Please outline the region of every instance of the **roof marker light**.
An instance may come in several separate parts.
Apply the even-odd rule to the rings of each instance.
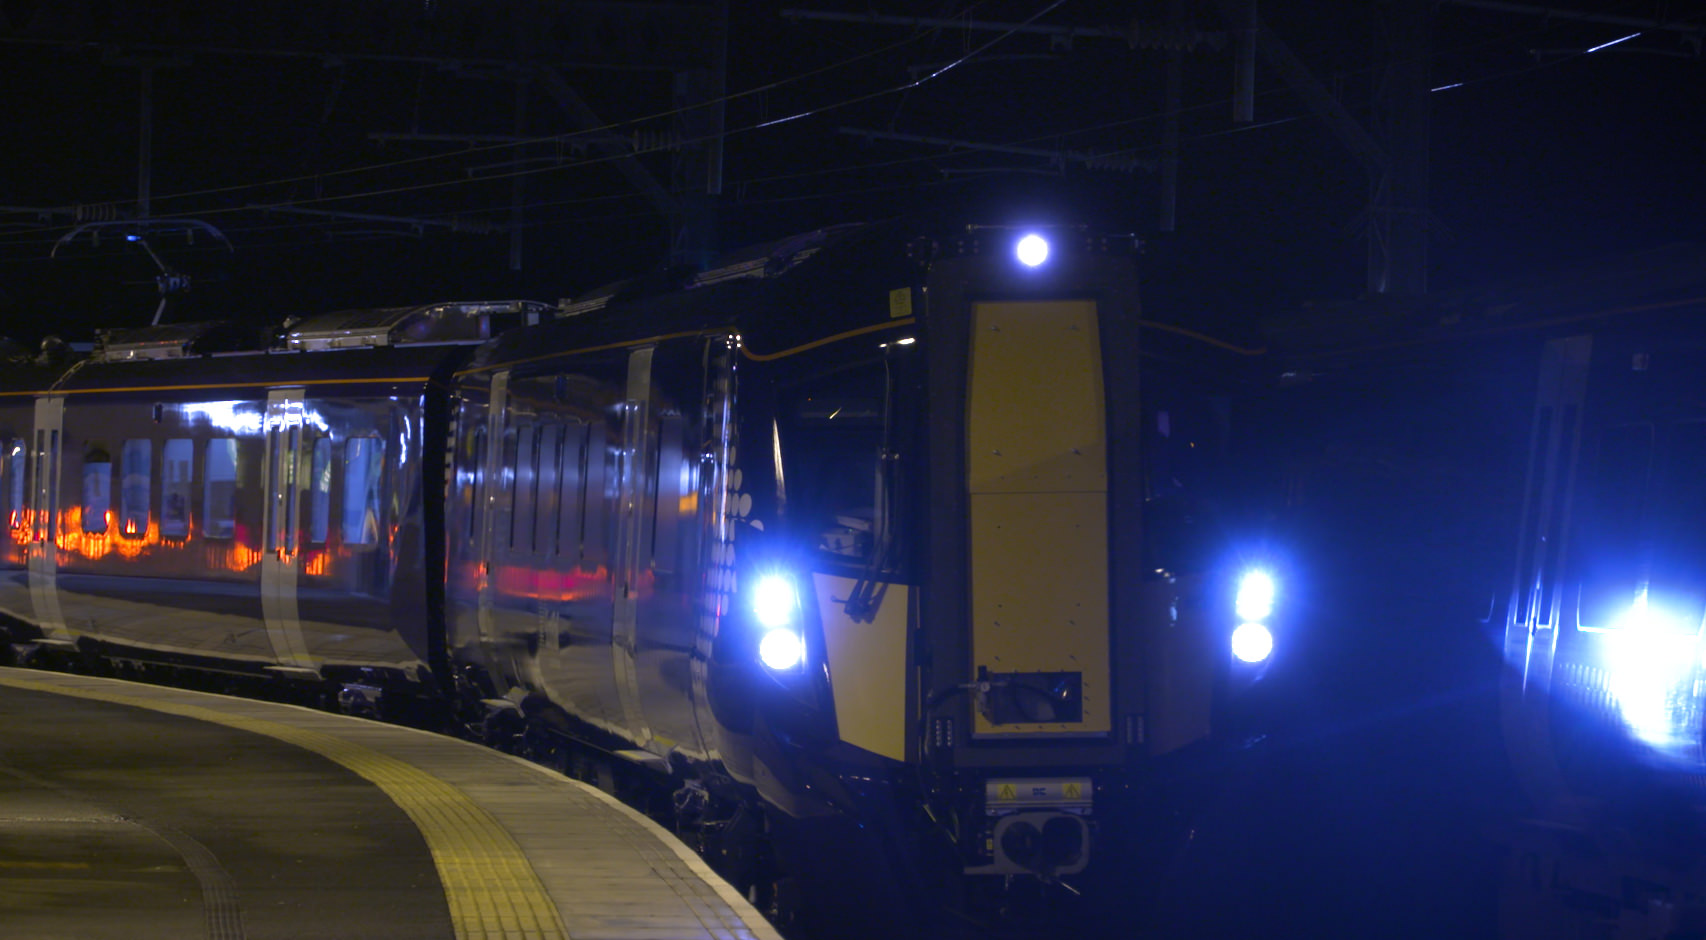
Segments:
[[[1016,256],[1022,264],[1033,268],[1041,265],[1048,259],[1050,247],[1047,241],[1037,234],[1028,234],[1019,240],[1016,247]]]

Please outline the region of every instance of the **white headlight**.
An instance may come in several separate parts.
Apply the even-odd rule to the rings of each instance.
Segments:
[[[1265,621],[1273,611],[1276,589],[1272,578],[1265,572],[1257,570],[1246,573],[1240,583],[1235,600],[1235,610],[1238,618],[1242,621]]]
[[[1016,247],[1016,255],[1019,261],[1028,267],[1036,267],[1046,262],[1050,251],[1050,247],[1047,241],[1039,235],[1029,234],[1020,239]]]
[[[759,623],[766,628],[784,627],[792,623],[798,601],[792,582],[787,577],[772,574],[762,576],[755,586],[752,597],[752,610]]]
[[[1231,643],[1233,655],[1243,662],[1253,664],[1265,661],[1272,652],[1274,643],[1272,635],[1265,625],[1253,622],[1247,622],[1240,625],[1232,634]]]
[[[804,645],[799,635],[790,629],[780,628],[771,630],[764,635],[759,644],[759,656],[764,665],[772,670],[783,671],[794,668],[804,656]]]
[[[1694,667],[1698,657],[1698,637],[1687,628],[1688,621],[1669,612],[1650,608],[1643,593],[1606,637],[1608,686],[1631,733],[1642,742],[1661,748],[1680,743],[1698,706]]]

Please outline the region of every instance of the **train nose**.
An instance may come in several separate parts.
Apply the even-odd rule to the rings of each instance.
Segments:
[[[1011,866],[1041,875],[1059,874],[1081,869],[1086,859],[1088,844],[1088,827],[1081,817],[1063,813],[1019,813],[1001,820],[996,827],[997,866]]]

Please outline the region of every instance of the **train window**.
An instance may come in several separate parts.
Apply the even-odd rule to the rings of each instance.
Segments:
[[[1643,422],[1605,428],[1592,448],[1582,482],[1581,508],[1572,547],[1581,577],[1579,624],[1590,629],[1615,627],[1638,597],[1650,597],[1654,608],[1685,616],[1697,626],[1706,612],[1706,591],[1699,574],[1706,562],[1706,533],[1695,524],[1706,509],[1706,493],[1698,485],[1706,470],[1706,424],[1687,421],[1659,424]]]
[[[144,439],[126,440],[121,449],[121,469],[119,527],[122,535],[134,538],[145,536],[148,528],[151,514],[151,498],[152,442]]]
[[[561,471],[558,481],[558,553],[574,559],[582,555],[583,530],[587,495],[587,452],[588,426],[578,425],[565,429],[561,460]]]
[[[536,448],[537,430],[531,426],[524,425],[516,429],[513,494],[509,545],[511,549],[530,553],[534,547],[535,515],[535,498],[537,490],[537,452]]]
[[[467,536],[472,545],[478,534],[477,523],[485,510],[480,501],[484,493],[483,482],[486,470],[485,466],[486,450],[486,431],[484,427],[476,428],[473,440],[471,467],[466,488],[467,496],[466,504],[468,525]]]
[[[346,443],[345,467],[342,512],[342,540],[347,545],[372,545],[378,542],[381,519],[380,489],[383,451],[381,440],[371,437],[350,438]]]
[[[682,516],[692,516],[696,509],[687,504],[689,497],[696,494],[691,477],[693,466],[685,457],[687,450],[685,443],[687,423],[683,415],[664,415],[658,424],[657,470],[655,477],[655,510],[651,552],[653,569],[660,573],[673,573],[677,566]]]
[[[885,384],[884,364],[878,361],[816,377],[796,387],[783,405],[777,431],[781,462],[779,477],[786,480],[785,511],[798,531],[816,534],[818,550],[851,561],[869,561],[873,549],[879,460],[882,451]]]
[[[163,500],[159,534],[168,538],[186,538],[189,533],[193,454],[193,442],[189,439],[170,439],[165,442],[162,455]]]
[[[583,495],[580,545],[582,570],[594,570],[608,562],[609,529],[608,508],[615,496],[606,489],[618,477],[612,465],[617,459],[616,449],[608,445],[608,434],[605,424],[589,425],[584,461],[585,481],[580,491]]]
[[[1229,400],[1158,380],[1146,400],[1143,417],[1144,429],[1141,440],[1144,484],[1144,571],[1198,571],[1212,563],[1233,509],[1217,496],[1238,490],[1239,486],[1227,478],[1233,463],[1229,453],[1232,418]]]
[[[108,514],[111,508],[112,464],[110,455],[103,449],[96,447],[85,453],[83,468],[83,489],[82,528],[84,532],[94,534],[105,533],[108,529]]]
[[[330,518],[330,499],[332,464],[332,440],[323,436],[314,442],[311,458],[309,509],[310,513],[308,539],[311,544],[324,544],[328,538]]]
[[[14,529],[22,529],[27,527],[25,470],[27,465],[27,457],[23,440],[9,442],[6,457],[6,482],[8,517],[9,526]]]
[[[562,428],[555,424],[546,424],[541,428],[538,449],[537,493],[539,526],[537,532],[535,550],[540,554],[551,555],[556,553],[556,538],[559,532],[561,503],[558,486],[560,473]]]
[[[235,518],[237,487],[237,443],[235,438],[225,437],[209,440],[204,457],[203,535],[210,538],[232,538],[235,534]]]

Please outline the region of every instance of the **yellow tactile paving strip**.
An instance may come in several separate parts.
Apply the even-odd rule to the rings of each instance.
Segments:
[[[0,683],[19,689],[66,695],[172,714],[270,737],[315,752],[375,784],[411,818],[429,847],[443,887],[458,940],[566,940],[571,936],[529,861],[508,831],[464,792],[403,761],[332,735],[244,715],[226,713],[202,706],[142,698],[99,689],[0,675]]]

